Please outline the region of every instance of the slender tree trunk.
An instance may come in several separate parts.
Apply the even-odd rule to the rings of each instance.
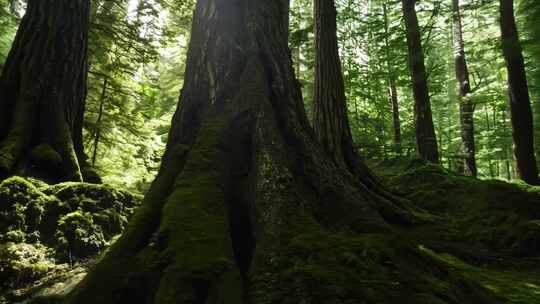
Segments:
[[[508,83],[511,119],[513,131],[514,151],[518,173],[521,179],[530,184],[539,184],[537,165],[534,150],[533,127],[533,120],[523,57],[514,16],[513,0],[500,0],[500,10],[501,16],[500,20],[503,54],[507,65],[508,75]]]
[[[409,55],[409,64],[411,75],[415,104],[414,103],[415,125],[417,145],[420,156],[424,159],[434,163],[439,163],[438,145],[433,122],[425,65],[423,51],[421,43],[421,35],[415,8],[416,0],[402,0]]]
[[[390,47],[388,36],[389,36],[389,26],[387,5],[385,1],[383,4],[383,11],[385,31],[385,37],[386,59],[388,78],[388,92],[392,107],[392,118],[394,134],[393,135],[394,146],[395,152],[400,156],[402,152],[401,133],[401,128],[398,99],[396,83],[396,77],[391,64]]]
[[[60,0],[48,1],[30,0],[20,26],[0,79],[0,175],[23,174],[38,175],[50,181],[82,180],[80,165],[85,160],[82,145],[82,122],[86,92],[87,62],[87,45],[89,4],[89,0]]]
[[[390,74],[389,83],[389,90],[388,90],[392,106],[392,118],[394,134],[393,138],[395,151],[399,155],[401,155],[402,151],[401,131],[401,127],[399,111],[399,106],[397,93],[397,89],[394,76]]]
[[[465,157],[465,162],[459,165],[464,166],[463,172],[467,175],[477,176],[477,171],[475,154],[476,154],[474,131],[474,106],[467,96],[471,91],[469,72],[466,59],[462,29],[462,24],[459,4],[459,0],[452,0],[453,8],[453,32],[454,56],[456,79],[459,87],[458,98],[460,110],[460,119],[463,154]]]
[[[96,126],[95,124],[96,130],[94,136],[94,140],[92,157],[91,162],[92,162],[92,166],[95,166],[97,157],[97,154],[99,142],[101,138],[101,123],[103,115],[104,105],[106,99],[106,95],[108,83],[108,79],[106,76],[103,83],[102,92],[100,98],[100,102],[98,116],[96,120]]]

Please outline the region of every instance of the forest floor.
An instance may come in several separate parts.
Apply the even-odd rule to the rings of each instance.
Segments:
[[[480,180],[451,173],[441,167],[414,160],[388,160],[371,165],[373,169],[389,189],[408,200],[407,206],[422,219],[421,224],[395,229],[397,236],[371,234],[355,236],[339,235],[324,237],[317,235],[300,235],[291,241],[291,256],[305,256],[301,260],[285,261],[291,265],[283,282],[293,281],[301,276],[310,278],[320,292],[320,303],[357,303],[354,299],[364,299],[362,303],[489,303],[482,300],[464,300],[464,293],[483,295],[481,286],[493,293],[498,303],[540,304],[540,188],[494,180]],[[16,177],[0,182],[0,303],[58,303],[86,274],[87,269],[98,252],[103,250],[123,228],[138,203],[138,198],[108,186],[70,183],[50,186],[37,181]]]
[[[418,160],[388,160],[371,165],[373,169],[381,178],[382,182],[394,192],[408,199],[411,206],[428,212],[428,219],[426,224],[409,227],[400,231],[403,237],[416,242],[421,250],[442,262],[471,281],[476,282],[493,292],[504,303],[516,303],[525,304],[540,303],[540,187],[533,187],[523,184],[515,184],[497,180],[481,180],[452,173],[438,166],[425,164]]]

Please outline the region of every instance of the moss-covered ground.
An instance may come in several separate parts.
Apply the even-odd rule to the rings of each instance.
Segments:
[[[59,292],[73,280],[77,281],[81,279],[81,273],[91,259],[105,249],[124,228],[135,209],[139,206],[140,198],[127,192],[104,185],[77,183],[64,183],[51,186],[38,180],[17,177],[13,177],[0,182],[0,302],[14,303],[43,294]]]
[[[331,231],[312,223],[307,223],[283,240],[281,251],[268,261],[269,265],[256,264],[259,269],[254,269],[246,293],[247,303],[316,303],[439,304],[540,303],[540,188],[494,180],[484,181],[451,173],[437,166],[410,160],[392,160],[373,165],[374,170],[389,189],[407,199],[404,203],[419,214],[421,223],[388,231]],[[136,206],[137,199],[128,193],[105,186],[70,183],[52,186],[33,180],[13,178],[0,183],[0,266],[6,303],[19,303],[31,297],[34,303],[51,303],[62,299],[71,288],[85,276],[89,260],[109,244],[122,229]],[[145,258],[137,263],[139,268],[149,267],[159,273],[170,258],[169,251],[158,252],[159,247],[153,246],[136,255]],[[168,267],[165,275],[155,275],[171,283],[169,291],[178,291],[178,269]],[[181,267],[184,272],[202,256],[190,256],[180,259],[188,264]],[[189,214],[201,218],[196,211],[173,212],[165,207],[166,215]],[[189,205],[174,204],[175,208],[193,208]],[[138,287],[135,283],[129,290],[136,295]],[[172,224],[187,223],[183,219]],[[217,265],[212,271],[223,268]]]
[[[409,205],[425,210],[430,216],[427,223],[401,231],[403,237],[415,242],[421,251],[443,263],[451,269],[461,274],[470,281],[478,283],[495,294],[502,303],[540,303],[540,187],[534,187],[519,183],[509,183],[498,180],[480,180],[451,173],[441,167],[424,163],[418,160],[389,160],[374,165],[374,170],[379,173],[384,183],[393,191],[409,199]]]

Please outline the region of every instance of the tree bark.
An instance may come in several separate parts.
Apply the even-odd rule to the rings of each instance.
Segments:
[[[463,154],[465,157],[465,162],[459,165],[463,167],[463,171],[466,175],[477,176],[477,171],[475,154],[476,154],[474,131],[474,106],[471,101],[466,96],[471,93],[471,88],[470,84],[469,73],[464,46],[461,16],[459,5],[459,0],[452,0],[453,10],[453,30],[454,58],[456,78],[459,87],[458,98],[460,109],[460,120]]]
[[[400,199],[388,192],[362,160],[355,149],[350,127],[341,63],[338,50],[336,10],[334,0],[315,0],[314,4],[315,28],[315,69],[313,113],[313,120],[315,135],[325,151],[334,161],[336,165],[348,171],[375,193],[399,206],[403,204]]]
[[[439,163],[438,145],[433,122],[427,79],[424,57],[421,41],[421,34],[415,9],[416,0],[402,0],[402,5],[405,23],[409,57],[409,63],[415,103],[414,106],[416,136],[418,151],[421,158],[434,163]]]
[[[195,10],[184,84],[160,170],[141,207],[125,232],[72,295],[69,303],[245,303],[299,303],[316,295],[304,290],[307,282],[298,277],[295,284],[283,285],[281,278],[289,268],[275,261],[289,258],[287,250],[298,233],[318,231],[388,231],[390,222],[399,222],[404,211],[371,190],[328,156],[318,143],[308,122],[299,85],[295,78],[287,42],[287,30],[282,21],[282,2],[262,0],[199,0]]]
[[[85,161],[82,143],[82,123],[86,93],[87,61],[87,45],[89,10],[89,0],[64,0],[46,1],[30,0],[0,78],[0,174],[5,176],[14,174],[31,175],[35,174],[52,182],[63,181],[82,181],[80,164]]]
[[[315,0],[314,4],[315,26],[315,65],[313,122],[315,134],[325,150],[333,158],[336,163],[349,170],[354,172],[356,154],[353,143],[349,122],[345,91],[340,58],[338,52],[336,17],[336,11],[334,0]]]
[[[500,0],[500,10],[501,16],[500,20],[503,54],[507,65],[509,97],[512,126],[513,130],[514,152],[516,160],[516,164],[519,177],[527,183],[532,184],[539,184],[538,171],[534,151],[533,122],[532,113],[523,57],[514,15],[513,0]]]

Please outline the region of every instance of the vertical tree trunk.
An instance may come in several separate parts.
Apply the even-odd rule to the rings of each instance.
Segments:
[[[500,0],[500,10],[501,16],[500,20],[503,54],[507,65],[508,75],[508,83],[511,119],[513,131],[514,149],[518,174],[521,179],[530,184],[538,184],[539,182],[537,165],[534,153],[533,120],[523,57],[514,16],[513,0]]]
[[[385,31],[385,37],[386,59],[388,78],[388,92],[392,107],[392,118],[394,134],[393,136],[394,146],[395,152],[400,156],[402,151],[401,134],[401,126],[400,119],[398,98],[396,84],[396,77],[391,64],[390,47],[388,36],[389,36],[389,30],[388,11],[386,2],[383,2],[383,12]]]
[[[350,128],[341,63],[338,50],[336,15],[337,15],[334,0],[315,0],[314,5],[315,27],[315,62],[314,107],[313,120],[315,135],[326,152],[338,166],[350,172],[375,193],[398,204],[399,199],[387,192],[377,178],[359,157],[354,145]]]
[[[336,17],[336,9],[333,0],[315,0],[314,5],[315,27],[315,63],[314,104],[313,121],[315,134],[328,154],[333,157],[334,161],[351,172],[355,170],[356,156],[350,129],[341,64],[338,52]]]
[[[30,0],[20,26],[0,79],[0,175],[23,174],[36,174],[51,181],[82,180],[80,164],[85,162],[82,144],[82,122],[86,92],[87,62],[87,45],[89,10],[89,0],[60,0],[48,1]]]
[[[454,56],[456,79],[459,87],[458,98],[460,110],[460,120],[463,154],[465,157],[465,162],[459,165],[464,166],[463,171],[466,175],[477,176],[477,171],[475,154],[476,154],[474,131],[474,106],[467,96],[471,91],[469,72],[466,59],[462,29],[462,24],[459,4],[459,0],[452,0],[453,10],[453,32]]]
[[[94,142],[92,151],[93,151],[91,160],[92,166],[95,166],[96,162],[98,147],[101,137],[101,123],[103,115],[104,106],[106,98],[106,95],[108,83],[108,79],[109,78],[105,77],[100,98],[100,103],[98,113],[98,117],[97,117],[95,126],[96,130],[94,136]]]
[[[423,51],[421,43],[421,35],[415,8],[416,0],[402,0],[402,4],[406,29],[409,57],[409,64],[411,75],[415,103],[414,105],[415,123],[416,137],[419,155],[424,159],[434,163],[439,163],[438,145],[433,122],[425,65]]]
[[[399,106],[397,93],[397,89],[395,81],[395,77],[391,74],[389,76],[389,88],[388,90],[392,106],[392,118],[394,134],[393,138],[395,151],[400,156],[402,152],[401,129],[401,125],[399,111]]]

